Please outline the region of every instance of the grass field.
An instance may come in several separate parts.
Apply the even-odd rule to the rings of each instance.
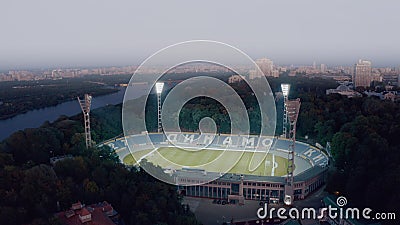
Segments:
[[[180,169],[183,167],[197,167],[212,172],[227,172],[226,170],[231,167],[231,164],[236,163],[228,172],[238,174],[246,174],[264,176],[284,176],[287,172],[287,159],[270,153],[266,157],[264,153],[260,153],[233,151],[211,150],[207,149],[197,151],[180,149],[172,147],[162,147],[157,149],[157,151],[146,150],[137,152],[134,153],[135,158],[139,159],[144,156],[149,161],[164,168],[176,169]],[[136,163],[132,155],[128,154],[123,160],[124,163],[130,165]],[[170,161],[176,164],[177,165],[171,165]],[[254,154],[255,159],[251,160],[251,159]],[[260,165],[257,168],[256,165]]]
[[[137,159],[139,159],[147,154],[148,154],[153,150],[142,150],[144,151],[139,151],[134,153],[135,158],[133,156],[132,154],[128,154],[128,155],[124,157],[123,162],[124,164],[129,165],[133,165],[137,163],[135,159],[136,158]]]

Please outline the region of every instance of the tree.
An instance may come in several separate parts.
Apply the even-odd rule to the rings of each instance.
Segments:
[[[25,171],[25,176],[22,184],[22,188],[20,193],[27,206],[32,207],[34,211],[40,215],[45,215],[49,212],[54,212],[56,204],[55,194],[57,177],[52,167],[45,165],[41,164]]]

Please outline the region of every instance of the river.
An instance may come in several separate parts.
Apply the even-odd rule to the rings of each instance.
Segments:
[[[61,115],[72,116],[81,113],[81,109],[77,100],[72,100],[60,104],[56,106],[41,108],[43,109],[32,110],[27,112],[5,120],[0,120],[0,142],[6,138],[16,131],[25,129],[26,128],[34,128],[39,127],[46,121],[52,122],[59,118]],[[120,91],[110,94],[91,98],[92,100],[91,109],[95,109],[111,104],[117,104],[122,103],[124,95],[126,88],[120,88]],[[142,84],[137,86],[139,88],[134,88],[136,97],[139,97],[143,95],[143,90],[140,86],[146,84]]]

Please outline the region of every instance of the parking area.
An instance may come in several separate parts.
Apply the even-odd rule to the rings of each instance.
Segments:
[[[197,219],[205,225],[214,225],[221,224],[226,221],[229,224],[233,219],[233,222],[242,221],[257,221],[257,211],[264,203],[259,201],[253,200],[245,200],[244,205],[234,204],[225,200],[218,200],[214,199],[202,198],[185,197],[183,203],[189,205],[191,211],[195,213]],[[321,189],[311,194],[307,199],[300,201],[295,201],[294,207],[301,209],[301,208],[306,207],[313,207],[317,209],[321,206],[321,199],[327,195],[327,193],[323,191],[323,187]],[[301,224],[319,224],[319,220],[301,220]],[[269,205],[277,208],[283,205],[277,205]]]
[[[188,204],[190,208],[195,214],[197,219],[205,225],[209,225],[222,224],[223,222],[238,221],[246,220],[257,219],[256,213],[259,207],[260,201],[246,200],[244,205],[235,204],[231,204],[224,200],[219,200],[185,197],[183,204]]]

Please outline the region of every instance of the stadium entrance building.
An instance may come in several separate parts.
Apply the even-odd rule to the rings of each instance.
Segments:
[[[203,173],[198,173],[198,180],[192,171],[183,171],[185,170],[177,172],[177,176],[180,180],[179,183],[187,182],[187,185],[178,186],[178,190],[184,195],[188,196],[206,198],[223,199],[240,203],[243,203],[244,199],[264,201],[274,204],[283,202],[285,186],[285,177],[260,176],[250,175],[226,174],[214,181],[206,184],[199,185],[195,185],[196,183],[200,183],[204,177]],[[323,185],[326,180],[327,168],[316,166],[295,177],[294,190],[294,199],[299,200],[303,199],[308,195]]]

